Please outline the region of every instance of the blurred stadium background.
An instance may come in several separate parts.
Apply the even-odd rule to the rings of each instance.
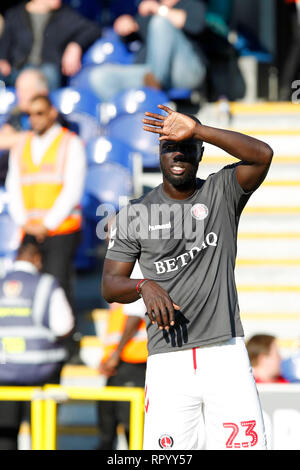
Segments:
[[[97,371],[102,349],[101,338],[107,305],[101,297],[99,289],[105,244],[96,237],[96,226],[100,219],[95,213],[100,203],[111,203],[117,210],[120,200],[136,196],[161,182],[158,162],[157,139],[143,132],[140,123],[144,111],[156,110],[157,104],[164,103],[179,110],[195,113],[202,122],[212,126],[232,128],[260,138],[270,144],[274,151],[273,163],[267,179],[259,190],[251,198],[241,218],[238,242],[238,253],[236,273],[242,319],[247,337],[255,333],[268,333],[277,336],[283,358],[288,357],[299,350],[300,332],[300,174],[300,104],[279,100],[279,80],[290,39],[289,20],[283,0],[236,0],[229,18],[230,33],[238,58],[237,62],[245,85],[244,97],[226,100],[198,89],[192,92],[174,89],[164,92],[145,88],[123,91],[110,103],[101,103],[89,90],[89,73],[94,65],[109,62],[130,63],[134,53],[117,38],[111,27],[114,19],[123,12],[136,12],[136,2],[129,0],[70,0],[66,2],[88,17],[98,21],[104,28],[104,35],[84,54],[82,70],[64,87],[51,93],[53,102],[86,142],[88,170],[82,205],[84,217],[83,239],[75,260],[76,329],[74,336],[74,355],[62,371],[62,384],[74,385],[102,386],[103,382]],[[94,401],[87,403],[71,402],[59,408],[57,449],[93,449],[98,441]],[[8,214],[6,188],[0,187],[0,268],[3,273],[10,265],[14,257],[18,242],[16,230]],[[234,160],[216,148],[205,144],[205,154],[199,170],[202,178]],[[0,88],[0,123],[4,122],[5,117],[15,102],[14,88]],[[24,425],[20,437],[20,449],[28,446],[28,430]],[[213,15],[222,14],[216,9],[222,2],[211,2]],[[15,2],[1,2],[2,13]],[[126,448],[120,431],[119,448]]]

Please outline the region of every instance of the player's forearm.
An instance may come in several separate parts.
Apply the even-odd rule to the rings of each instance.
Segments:
[[[272,159],[273,151],[269,145],[259,140],[244,134],[238,132],[214,128],[209,126],[201,125],[197,125],[195,130],[194,137],[198,139],[216,146],[233,156],[243,161],[246,161],[250,163],[261,165],[269,165]]]
[[[108,303],[118,302],[119,303],[130,303],[135,301],[140,298],[136,290],[136,286],[140,279],[129,279],[128,277],[105,274],[102,279],[101,291],[104,298]]]

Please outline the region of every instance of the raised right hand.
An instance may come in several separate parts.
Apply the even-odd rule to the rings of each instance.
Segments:
[[[147,125],[142,127],[144,130],[150,132],[160,134],[159,141],[168,140],[176,142],[193,138],[196,127],[196,122],[187,115],[177,112],[166,106],[162,105],[157,106],[169,114],[166,116],[160,114],[145,112],[145,115],[152,119],[143,119],[142,122]]]

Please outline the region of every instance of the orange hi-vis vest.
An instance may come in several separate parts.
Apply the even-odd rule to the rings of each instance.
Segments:
[[[40,224],[43,220],[47,213],[53,206],[56,200],[63,188],[64,172],[68,146],[70,141],[74,134],[64,127],[53,141],[44,154],[41,162],[37,165],[32,161],[31,146],[34,133],[29,131],[19,150],[16,153],[18,160],[20,172],[22,193],[24,206],[27,213],[28,222]],[[72,233],[80,229],[82,220],[80,206],[76,206],[69,215],[55,230],[49,231],[49,236]]]
[[[128,316],[123,312],[123,308],[122,304],[113,303],[111,306],[108,316],[106,333],[103,340],[104,346],[104,353],[102,359],[103,362],[107,360],[117,347],[121,338]],[[147,338],[145,322],[142,318],[139,328],[133,337],[125,346],[121,354],[121,360],[130,363],[142,363],[146,362],[148,354],[147,347]]]

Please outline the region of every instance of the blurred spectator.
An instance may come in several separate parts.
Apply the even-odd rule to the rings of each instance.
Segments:
[[[287,383],[287,381],[281,374],[281,358],[276,338],[274,336],[265,334],[259,334],[251,337],[246,343],[249,357],[253,372],[254,377],[257,383]]]
[[[9,199],[9,209],[12,217],[18,226],[22,226],[25,234],[25,240],[36,240],[40,243],[43,254],[43,269],[57,278],[66,292],[69,301],[73,306],[72,286],[73,258],[80,240],[81,220],[80,203],[83,191],[85,179],[86,161],[85,152],[82,141],[77,135],[62,127],[57,121],[58,112],[52,105],[48,97],[42,95],[34,98],[30,103],[29,110],[30,119],[33,131],[26,132],[23,139],[10,151],[9,168],[6,183]]]
[[[293,81],[300,78],[296,75],[300,70],[300,0],[285,0],[286,3],[289,4],[292,9],[292,22],[291,26],[292,30],[292,42],[289,47],[286,57],[286,60],[283,67],[280,90],[280,99],[284,101],[289,100],[293,91],[292,86]]]
[[[185,88],[192,90],[200,87],[205,77],[206,70],[205,59],[199,41],[199,36],[205,25],[205,2],[201,0],[142,0],[138,6],[138,16],[124,15],[119,16],[114,23],[114,28],[120,37],[125,39],[136,37],[141,41],[142,46],[137,54],[136,63],[131,65],[107,64],[95,66],[91,73],[91,78],[90,82],[92,87],[101,100],[106,101],[112,98],[115,94],[124,89],[140,87],[144,85],[160,89]]]
[[[47,383],[59,383],[62,366],[67,357],[67,353],[60,340],[71,333],[74,325],[74,320],[71,309],[64,292],[53,276],[40,274],[41,262],[41,253],[37,244],[25,243],[19,249],[17,258],[12,271],[8,272],[5,277],[0,280],[0,352],[1,363],[0,370],[0,385],[13,386],[41,386]],[[29,409],[30,403],[7,401],[0,401],[0,450],[17,450],[17,439],[19,428],[24,416],[30,420]]]
[[[1,14],[4,14],[7,9],[11,8],[11,7],[21,3],[25,0],[1,0],[0,6],[0,10]]]
[[[24,137],[24,131],[31,130],[31,125],[28,113],[29,106],[32,99],[38,95],[43,95],[47,96],[49,92],[48,84],[46,79],[42,72],[36,69],[28,68],[21,72],[16,79],[15,88],[17,100],[17,104],[10,112],[0,130],[0,151],[2,151],[0,157],[0,184],[4,186],[8,168],[8,160],[9,150]],[[65,127],[69,127],[69,125],[62,115],[59,114],[58,119],[59,123]],[[7,153],[3,151],[7,149]]]
[[[207,100],[214,102],[221,99],[221,108],[226,104],[225,100],[233,101],[242,99],[246,91],[246,85],[238,63],[239,53],[234,45],[237,39],[237,34],[232,29],[234,21],[234,0],[208,0],[207,4],[206,19],[206,27],[202,33],[200,38],[202,47],[208,61],[207,67],[206,86],[205,92]]]
[[[230,32],[230,28],[229,25],[231,21],[232,17],[233,10],[234,0],[207,0],[206,22],[210,27],[213,30],[218,34],[226,38]]]
[[[48,81],[50,91],[62,85],[62,77],[75,75],[80,70],[82,53],[97,39],[101,36],[101,31],[97,24],[82,16],[72,8],[62,4],[62,0],[31,0],[16,6],[7,11],[4,18],[5,22],[3,34],[0,40],[0,74],[7,85],[13,86],[17,76],[24,67],[34,66],[42,70]]]
[[[147,338],[144,319],[146,310],[143,300],[140,299],[135,302],[128,304],[111,304],[111,310],[109,314],[106,335],[104,339],[105,348],[99,371],[108,378],[106,386],[117,386],[140,387],[144,388],[147,356]],[[98,401],[98,411],[100,435],[100,444],[96,450],[112,450],[115,448],[117,436],[117,427],[121,422],[124,426],[126,435],[128,442],[129,436],[129,412],[130,410],[128,402],[118,402]],[[131,277],[139,278],[139,267],[136,265]]]
[[[27,69],[20,73],[16,81],[15,88],[17,99],[17,105],[9,114],[4,125],[2,127],[0,131],[0,150],[8,150],[20,140],[24,134],[20,131],[29,130],[30,128],[30,122],[28,116],[28,111],[30,103],[34,96],[39,95],[48,95],[49,91],[47,81],[42,72],[34,69]]]

